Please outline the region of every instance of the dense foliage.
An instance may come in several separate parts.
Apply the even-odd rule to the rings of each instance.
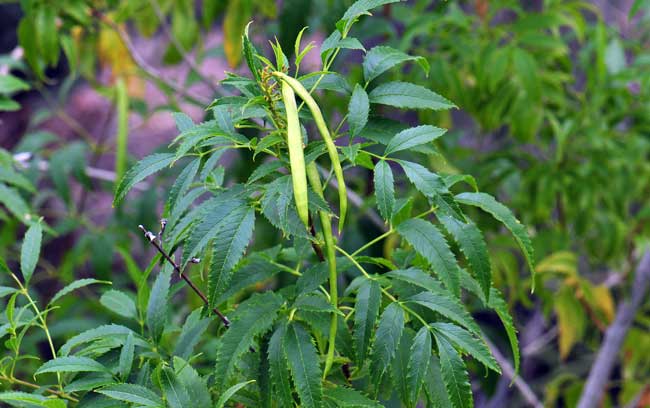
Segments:
[[[14,406],[222,406],[433,406],[465,407],[487,403],[576,406],[596,351],[602,348],[628,297],[638,297],[637,263],[648,243],[650,84],[646,3],[636,0],[627,17],[634,30],[622,35],[585,1],[508,1],[446,2],[382,0],[312,0],[203,2],[154,0],[129,2],[109,1],[21,2],[23,16],[17,29],[20,51],[0,58],[0,110],[12,112],[32,108],[23,96],[32,88],[46,101],[30,118],[24,135],[10,150],[0,150],[0,262],[1,402]],[[623,345],[623,356],[602,401],[607,406],[641,403],[648,397],[647,314],[642,307]],[[116,124],[115,135],[98,139],[65,110],[66,103],[81,78],[109,100]],[[178,136],[141,160],[130,160],[129,114],[151,119],[161,109],[174,118]],[[139,40],[158,41],[164,33],[163,64],[189,68],[174,80],[139,55]],[[218,83],[200,68],[210,58],[225,59],[235,70]],[[45,128],[55,118],[74,131],[73,141]],[[165,104],[156,106],[146,99],[148,83],[163,91]],[[207,37],[218,22],[224,44],[211,49]],[[60,86],[52,87],[53,66],[70,68]],[[200,123],[184,113],[192,105],[206,109]],[[107,154],[115,172],[97,169]]]

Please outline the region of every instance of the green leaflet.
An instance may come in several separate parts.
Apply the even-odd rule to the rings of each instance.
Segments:
[[[160,397],[147,388],[140,385],[132,384],[114,384],[95,391],[116,400],[132,403],[142,407],[159,408],[165,407],[165,405]]]
[[[474,275],[480,284],[487,299],[489,298],[492,277],[491,276],[491,266],[487,248],[482,233],[475,224],[470,221],[464,223],[454,217],[446,215],[440,215],[439,219],[447,231],[451,234],[466,258]]]
[[[287,237],[291,235],[307,238],[308,234],[295,209],[292,205],[292,184],[290,176],[283,176],[274,180],[266,185],[266,191],[261,201],[263,214],[271,224],[283,232]]]
[[[402,334],[397,351],[390,366],[391,370],[390,370],[393,386],[396,390],[400,398],[405,405],[408,403],[409,396],[408,389],[408,382],[407,377],[409,372],[408,365],[411,349],[413,342],[414,335],[412,329],[405,329]]]
[[[57,292],[48,303],[49,306],[54,303],[61,298],[66,295],[77,289],[93,284],[111,284],[111,281],[103,281],[91,278],[87,278],[83,279],[79,279],[69,284]]]
[[[453,344],[479,361],[486,367],[500,374],[501,370],[484,341],[475,337],[469,332],[455,325],[456,324],[438,322],[430,325],[439,335],[443,336]]]
[[[395,66],[408,61],[415,61],[428,76],[429,68],[428,61],[422,57],[411,56],[399,50],[386,46],[376,46],[367,52],[364,58],[363,65],[364,79],[368,82]]]
[[[287,330],[287,324],[282,324],[274,332],[269,342],[268,353],[270,376],[275,398],[278,398],[278,406],[290,406],[294,403],[291,394],[291,389],[289,368],[285,351],[284,341]]]
[[[462,305],[459,300],[451,296],[446,296],[442,293],[422,292],[405,299],[405,302],[415,303],[425,307],[455,322],[469,330],[471,332],[478,335],[480,331],[479,327]]]
[[[364,280],[358,291],[356,298],[354,321],[354,331],[353,335],[356,353],[357,366],[362,367],[369,347],[376,320],[378,315],[381,298],[381,292],[379,283],[374,280]]]
[[[241,382],[232,386],[225,391],[220,397],[215,406],[215,408],[223,408],[228,400],[233,396],[241,389],[256,381],[254,380],[248,380],[250,381]]]
[[[201,160],[197,158],[191,162],[183,169],[170,189],[165,208],[167,215],[172,214],[183,198],[186,194],[199,169],[201,162]]]
[[[256,82],[260,83],[260,76],[259,71],[261,70],[261,66],[259,61],[257,58],[258,52],[253,44],[250,40],[249,33],[249,28],[252,22],[252,21],[245,25],[244,33],[242,37],[242,47],[245,60],[252,75]]]
[[[183,408],[192,406],[193,402],[185,388],[178,379],[173,369],[169,367],[165,367],[161,370],[160,377],[161,386],[167,405],[171,408]]]
[[[401,82],[390,82],[379,85],[370,92],[369,97],[371,103],[387,105],[399,108],[410,109],[420,109],[443,110],[457,107],[448,100],[426,88],[411,83]]]
[[[444,129],[429,125],[422,125],[406,129],[396,134],[390,141],[385,149],[384,156],[397,152],[407,150],[422,145],[430,143],[443,135],[447,131]]]
[[[132,367],[134,356],[134,350],[135,350],[133,333],[129,333],[126,338],[125,342],[122,348],[119,359],[118,370],[121,379],[124,380],[128,379]]]
[[[100,303],[109,310],[123,317],[131,319],[137,319],[137,312],[135,303],[131,297],[120,291],[111,289],[103,294],[100,299]]]
[[[513,319],[508,310],[508,306],[504,300],[502,295],[496,288],[492,288],[491,291],[490,300],[488,306],[496,312],[500,319],[506,331],[513,355],[515,374],[519,373],[520,361],[520,357],[519,344]]]
[[[46,362],[38,368],[34,375],[38,375],[46,373],[80,372],[109,372],[109,370],[102,364],[88,357],[66,356],[55,358]]]
[[[438,349],[441,370],[443,380],[447,389],[450,400],[455,408],[471,408],[473,405],[473,399],[468,375],[464,364],[460,356],[446,338],[434,332],[434,335]]]
[[[370,14],[369,11],[380,6],[401,1],[402,0],[358,0],[349,7],[336,25],[339,32],[346,34],[354,22],[361,16],[365,14]]]
[[[195,126],[194,122],[189,116],[184,113],[180,112],[173,112],[172,115],[174,119],[176,126],[177,130],[181,133],[185,132],[185,131],[190,129]]]
[[[155,341],[159,339],[163,332],[166,325],[167,317],[169,309],[169,293],[171,276],[173,271],[170,264],[165,263],[153,284],[147,306],[146,317],[146,322],[148,330]]]
[[[379,322],[372,351],[372,356],[370,368],[371,378],[372,383],[376,389],[380,382],[382,377],[387,370],[398,348],[400,339],[404,328],[405,318],[403,309],[396,303],[391,303],[384,311],[381,316]]]
[[[311,335],[307,331],[301,324],[294,322],[287,327],[287,331],[284,338],[284,348],[291,351],[287,353],[288,362],[297,391],[300,398],[301,406],[308,408],[319,408],[322,404],[322,393],[321,372],[318,355],[312,341]]]
[[[491,214],[494,218],[503,223],[506,228],[512,233],[524,254],[529,267],[533,275],[531,291],[534,291],[535,279],[534,275],[535,271],[535,263],[533,247],[526,227],[519,222],[508,208],[496,201],[494,197],[486,193],[475,193],[467,192],[456,195],[456,200],[461,203],[478,207]]]
[[[121,202],[128,192],[133,186],[147,177],[170,165],[174,160],[174,153],[159,153],[157,154],[153,154],[144,158],[131,168],[126,173],[120,182],[116,190],[114,199],[113,206],[117,206]]]
[[[415,407],[419,399],[420,391],[429,367],[432,347],[432,342],[428,327],[423,326],[417,333],[414,339],[410,350],[410,354],[408,364],[407,385],[410,407]]]
[[[176,376],[181,385],[186,389],[187,393],[191,396],[193,404],[198,407],[211,406],[212,402],[206,380],[200,376],[196,370],[186,361],[181,358],[175,356],[173,359],[173,365],[176,372]]]
[[[441,368],[439,359],[435,354],[431,354],[431,362],[429,365],[429,370],[425,381],[424,388],[429,406],[440,408],[451,408],[452,406],[445,384],[442,378]]]
[[[348,105],[348,120],[350,138],[357,136],[366,125],[368,121],[369,109],[369,101],[368,96],[364,88],[358,84],[356,84]]]
[[[28,229],[25,235],[21,249],[20,265],[22,274],[25,282],[25,286],[28,285],[34,271],[39,258],[43,231],[40,222],[32,224]]]
[[[201,336],[207,329],[210,323],[210,318],[201,319],[201,309],[196,309],[187,317],[176,342],[173,354],[185,360],[189,359],[192,355],[194,348],[201,338]]]
[[[229,192],[225,192],[217,195],[203,204],[196,215],[200,222],[193,227],[188,240],[184,245],[182,267],[185,267],[192,257],[199,255],[203,251],[210,241],[219,236],[220,232],[225,225],[230,223],[230,219],[236,214],[241,214],[247,210],[246,202],[235,194]]]
[[[451,251],[443,235],[434,225],[427,221],[422,219],[411,219],[403,222],[397,226],[396,230],[410,244],[430,263],[434,271],[438,275],[449,291],[458,297],[460,294],[460,271],[454,255]]]
[[[361,392],[351,388],[341,386],[334,388],[330,388],[325,391],[325,401],[333,404],[334,407],[347,408],[379,408],[383,406],[377,402],[372,400],[363,394]]]
[[[211,308],[216,306],[216,299],[227,290],[231,279],[233,269],[241,258],[252,237],[254,227],[255,215],[254,209],[249,207],[240,207],[235,211],[230,213],[229,218],[223,220],[223,224],[219,231],[218,237],[213,240],[213,251],[208,284],[209,293],[208,296]]]
[[[417,268],[411,268],[404,270],[394,270],[387,273],[386,276],[404,282],[417,286],[437,294],[446,294],[445,290],[438,281],[427,273]]]
[[[51,400],[41,395],[35,394],[30,394],[25,392],[15,391],[6,391],[4,392],[0,392],[0,401],[6,402],[14,406],[23,406],[24,403],[30,404],[34,404],[37,406],[44,406],[44,402]],[[16,403],[22,405],[14,405],[10,403]]]
[[[373,177],[377,206],[380,213],[385,220],[390,220],[392,215],[395,203],[394,190],[394,180],[392,171],[389,164],[385,160],[381,160],[375,165],[374,172],[374,179]]]
[[[29,208],[27,204],[17,191],[13,188],[5,186],[4,184],[0,183],[0,204],[4,205],[14,217],[24,224],[29,226],[31,223],[31,217]]]
[[[120,325],[111,324],[97,327],[83,332],[69,339],[59,350],[59,355],[66,356],[75,348],[84,344],[105,338],[115,338],[123,342],[126,337],[129,333],[133,333],[131,329]],[[139,335],[135,335],[136,345],[143,347],[147,347],[149,345],[141,339]]]
[[[318,292],[313,292],[298,297],[294,303],[293,307],[294,307],[301,311],[321,313],[333,313],[342,314],[339,310],[334,308],[324,296]]]
[[[220,339],[215,368],[215,383],[220,391],[225,390],[234,373],[235,366],[242,354],[247,352],[253,345],[257,337],[262,335],[271,328],[283,301],[280,296],[271,292],[267,292],[263,294],[256,294],[240,305],[232,317],[232,324]]]

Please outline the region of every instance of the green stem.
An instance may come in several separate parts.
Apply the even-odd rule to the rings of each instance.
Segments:
[[[376,243],[384,239],[390,235],[394,232],[394,228],[390,228],[388,231],[382,234],[371,241],[370,241],[352,253],[350,256],[353,257],[359,254]]]
[[[332,230],[331,220],[329,214],[324,211],[318,211],[323,233],[325,240],[325,247],[329,273],[329,288],[330,302],[334,309],[338,310],[338,298],[337,275],[335,245]],[[331,319],[328,343],[328,348],[323,375],[324,380],[332,366],[334,359],[335,345],[338,323],[338,316],[333,311]],[[312,161],[307,167],[307,175],[312,188],[323,198],[322,185],[316,164]]]
[[[45,319],[37,306],[32,298],[29,294],[27,289],[23,286],[19,279],[12,273],[11,276],[17,283],[20,289],[21,293],[25,296],[38,317],[42,328],[46,336],[50,349],[52,356],[52,358],[56,358],[56,352],[51,335],[48,328],[47,323]],[[60,389],[63,389],[60,375],[61,374],[57,373],[58,384]]]

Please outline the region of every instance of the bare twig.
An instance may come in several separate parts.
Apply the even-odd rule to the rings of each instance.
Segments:
[[[204,75],[200,70],[200,68],[194,59],[189,56],[188,52],[171,31],[168,25],[164,14],[156,0],[150,0],[149,2],[161,25],[164,32],[183,59],[201,80],[204,84],[208,86],[216,93],[219,89],[216,85],[215,80]]]
[[[483,336],[494,357],[501,367],[504,376],[511,380],[513,384],[520,392],[523,397],[530,406],[537,408],[544,408],[542,403],[531,388],[521,377],[515,375],[514,369],[510,363],[493,343],[485,336]]]
[[[626,335],[643,300],[650,284],[650,249],[644,253],[636,271],[631,299],[622,303],[619,307],[614,320],[605,333],[605,337],[590,372],[577,408],[590,408],[598,405],[613,368]]]
[[[205,305],[209,307],[209,301],[205,295],[192,281],[188,276],[183,273],[180,267],[162,247],[157,240],[157,235],[147,230],[141,225],[137,226],[143,231],[145,238],[154,246],[167,262],[169,262],[178,274],[202,300]],[[230,322],[228,318],[215,307],[211,309],[220,319],[226,328],[230,327]]]
[[[0,375],[0,382],[5,381],[9,383],[14,384],[20,385],[34,389],[38,389],[43,390],[48,393],[55,395],[73,402],[78,402],[79,400],[71,395],[62,391],[55,390],[50,388],[45,388],[39,385],[29,382],[12,377],[4,375]]]

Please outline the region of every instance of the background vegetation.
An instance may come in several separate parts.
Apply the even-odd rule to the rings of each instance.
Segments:
[[[408,362],[426,345],[442,360],[445,344],[462,352],[474,397],[440,401],[435,396],[449,393],[449,382],[423,368],[422,404],[464,406],[650,406],[650,311],[645,301],[650,283],[650,256],[647,250],[650,227],[650,13],[645,1],[454,1],[360,2],[378,6],[351,28],[338,26],[352,0],[114,1],[42,1],[0,2],[2,26],[0,66],[0,270],[2,358],[0,366],[1,401],[18,406],[119,406],[119,400],[137,406],[184,406],[184,391],[197,406],[285,406],[295,400],[309,407],[293,365],[285,400],[263,400],[281,387],[265,384],[259,375],[273,361],[250,357],[273,352],[281,337],[326,357],[331,309],[323,292],[299,298],[327,281],[327,270],[312,251],[310,240],[295,237],[301,213],[292,203],[287,176],[263,158],[269,151],[289,161],[284,149],[285,107],[270,79],[255,76],[300,68],[302,83],[311,88],[335,138],[346,175],[349,209],[337,245],[353,257],[337,254],[342,309],[354,337],[337,339],[336,377],[325,383],[324,404],[335,406],[372,406],[375,397],[384,406],[415,406],[419,392],[400,388],[398,367],[391,366],[391,377],[374,374],[377,339],[358,337],[359,324],[379,330],[390,312],[399,316],[379,287],[404,300],[415,291],[386,270],[415,266],[427,270],[427,257],[408,232],[392,233],[404,219],[428,211],[434,198],[394,164],[396,201],[387,191],[386,157],[392,136],[420,124],[448,129],[447,134],[410,146],[397,157],[444,176],[461,205],[460,192],[481,191],[499,199],[524,225],[534,251],[520,250],[523,235],[480,209],[462,208],[484,234],[492,279],[472,293],[467,282],[460,300],[472,316],[467,320],[450,319],[481,339],[475,349],[422,333],[416,318],[410,316],[397,356]],[[201,310],[202,302],[136,227],[157,233],[163,216],[170,227],[161,245],[171,253],[186,239],[178,225],[191,205],[245,182],[260,196],[253,240],[243,259],[232,259],[233,284],[221,292],[205,289],[211,305],[238,322],[257,317],[260,307],[289,321],[309,322],[227,336],[219,317]],[[371,88],[389,82],[411,82],[445,97],[442,107],[401,111],[374,104]],[[306,151],[329,179],[330,159],[305,106],[299,116],[310,141]],[[243,139],[227,139],[238,147],[211,157],[215,129],[200,126],[203,121],[217,121],[219,130],[230,125]],[[321,211],[341,214],[340,201],[333,187],[319,200],[312,183],[309,196],[312,219]],[[188,275],[199,288],[207,288],[211,261],[202,258]],[[252,340],[236,344],[237,369],[224,367],[222,346],[234,337]],[[449,239],[460,266],[476,276],[475,265],[464,261],[462,243]],[[274,220],[268,207],[284,199],[293,214]],[[337,58],[325,49],[331,32],[346,33],[335,44]],[[357,261],[382,279],[362,282]],[[45,363],[75,351],[66,369]],[[279,119],[270,132],[255,120],[264,115]],[[369,114],[357,116],[370,82]],[[372,72],[371,58],[391,62],[389,68]],[[452,327],[440,310],[423,314]],[[250,59],[246,42],[269,60]],[[162,161],[144,168],[140,159],[153,155]],[[325,221],[318,220],[315,233],[324,242]],[[509,327],[508,312],[517,330],[518,348]],[[457,236],[438,214],[448,238]]]

